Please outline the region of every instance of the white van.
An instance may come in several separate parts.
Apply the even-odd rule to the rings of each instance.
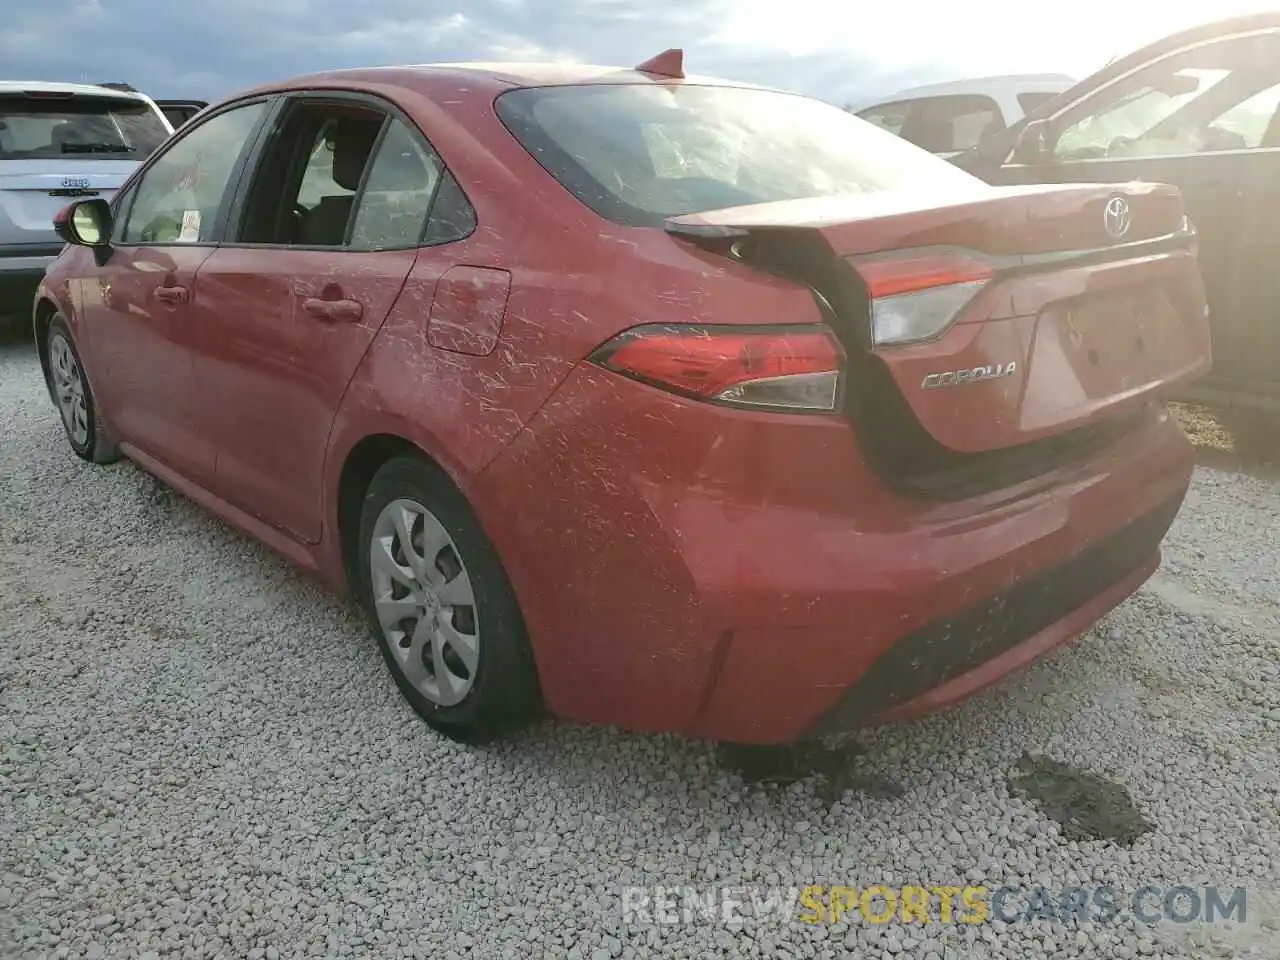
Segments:
[[[1004,75],[934,84],[906,89],[887,97],[861,103],[850,108],[857,116],[947,159],[974,146],[983,136],[1000,131],[1020,120],[1025,114],[1074,85],[1076,81],[1069,76],[1060,74],[1032,74],[1028,75]]]

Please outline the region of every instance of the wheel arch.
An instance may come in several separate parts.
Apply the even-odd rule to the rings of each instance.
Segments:
[[[33,331],[39,359],[46,386],[52,395],[48,355],[49,330],[53,319],[59,312],[59,307],[52,299],[46,296],[41,296],[36,302],[33,309]]]
[[[385,463],[397,456],[408,454],[432,459],[421,447],[401,435],[390,433],[377,433],[366,436],[354,444],[345,456],[339,474],[335,505],[336,511],[336,530],[342,568],[350,590],[354,593],[358,591],[359,579],[353,575],[362,502],[372,478]]]
[[[468,500],[474,511],[475,507],[453,466],[431,453],[427,446],[407,436],[407,432],[384,428],[379,431],[366,434],[350,445],[342,459],[337,475],[332,512],[339,562],[349,593],[359,596],[359,578],[354,576],[353,564],[357,555],[361,511],[365,493],[378,470],[395,457],[407,455],[416,457],[430,464]]]

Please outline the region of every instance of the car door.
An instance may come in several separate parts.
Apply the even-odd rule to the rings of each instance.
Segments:
[[[208,433],[201,422],[191,346],[204,306],[196,286],[199,269],[213,252],[220,223],[232,197],[235,176],[268,106],[261,99],[219,112],[165,145],[117,202],[111,252],[95,273],[99,295],[85,300],[84,325],[95,359],[103,368],[99,386],[119,437],[203,485],[213,478],[214,453]]]
[[[1274,225],[1280,215],[1280,34],[1273,29],[1208,39],[1165,52],[1069,102],[1047,119],[1040,154],[1029,162],[1007,161],[990,180],[996,184],[1151,181],[1172,183],[1180,187],[1188,214],[1199,233],[1199,258],[1210,310],[1214,365],[1206,383],[1239,388],[1277,377],[1273,371],[1280,355],[1280,325],[1273,316],[1280,299],[1280,281]]]
[[[444,167],[412,123],[378,100],[328,95],[293,97],[266,138],[236,210],[227,240],[201,268],[201,287],[220,307],[201,327],[198,382],[213,420],[211,431],[217,445],[217,489],[221,496],[264,521],[308,542],[318,541],[321,530],[321,478],[329,434],[344,391],[415,264],[432,200]]]

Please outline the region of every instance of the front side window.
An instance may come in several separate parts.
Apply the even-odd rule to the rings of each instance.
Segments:
[[[131,97],[32,92],[0,94],[0,159],[19,160],[58,159],[145,159],[171,135],[161,118],[148,103]]]
[[[134,190],[120,238],[122,243],[143,244],[192,243],[209,242],[233,172],[240,156],[268,105],[264,102],[257,102],[228,110],[210,118],[173,143],[147,170]]]
[[[978,179],[834,105],[792,94],[735,87],[646,84],[604,84],[520,89],[501,94],[496,103],[500,118],[525,149],[577,198],[601,215],[630,226],[660,226],[666,217],[754,203],[911,189],[929,194],[983,193],[989,188]]]
[[[1266,95],[1280,80],[1280,44],[1274,34],[1231,39],[1187,49],[1152,64],[1102,90],[1098,95],[1066,113],[1058,124],[1053,154],[1057,161],[1170,156],[1249,146],[1249,137],[1261,139],[1270,117],[1260,124],[1249,115],[1267,107]]]

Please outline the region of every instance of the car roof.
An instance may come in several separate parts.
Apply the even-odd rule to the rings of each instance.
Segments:
[[[690,75],[682,78],[672,78],[625,68],[567,62],[449,62],[356,68],[309,74],[256,87],[239,95],[243,96],[296,89],[331,86],[340,87],[373,83],[404,87],[436,94],[450,91],[491,92],[495,95],[505,90],[520,87],[616,84],[673,84],[712,85],[765,90],[770,88],[717,78]]]
[[[31,92],[90,95],[143,101],[148,103],[148,98],[139,92],[124,91],[99,85],[32,80],[0,80],[0,94]]]
[[[1076,79],[1066,74],[1041,73],[1037,74],[1016,74],[996,75],[926,84],[901,89],[891,94],[864,100],[856,104],[858,109],[905,100],[936,96],[972,94],[989,94],[993,92],[1058,92],[1068,89],[1076,83]]]

